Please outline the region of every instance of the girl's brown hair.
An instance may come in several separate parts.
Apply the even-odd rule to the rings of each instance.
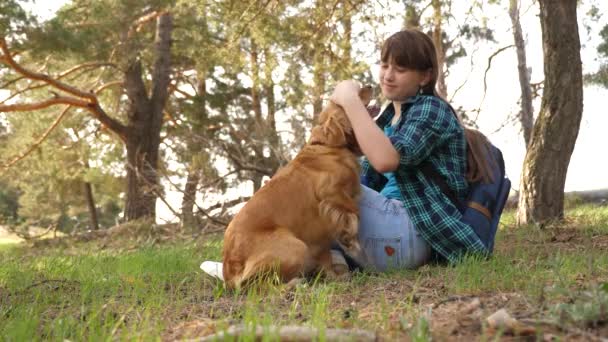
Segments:
[[[398,32],[390,36],[383,44],[381,51],[381,61],[384,63],[394,63],[399,66],[405,68],[420,71],[430,71],[431,77],[428,83],[420,89],[420,94],[425,94],[439,96],[435,88],[439,72],[436,51],[433,41],[429,36],[419,30],[411,29],[408,29]],[[489,141],[481,132],[468,128],[463,125],[454,108],[450,105],[451,108],[458,121],[464,128],[467,145],[467,170],[466,177],[469,182],[476,182],[482,180],[485,182],[489,182],[493,181],[493,177],[490,163],[495,163],[496,161],[492,159],[492,153],[489,153]]]

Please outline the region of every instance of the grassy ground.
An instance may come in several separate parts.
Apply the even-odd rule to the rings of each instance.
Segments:
[[[203,260],[220,260],[221,235],[165,241],[161,238],[120,236],[75,243],[66,242],[44,246],[0,245],[0,340],[15,341],[50,340],[170,340],[200,337],[221,331],[232,325],[244,323],[263,326],[295,324],[319,328],[323,340],[323,330],[331,328],[358,328],[370,330],[385,340],[477,340],[514,339],[512,335],[494,331],[484,322],[487,316],[502,308],[529,328],[530,339],[599,340],[599,336],[608,336],[608,207],[586,205],[567,210],[567,222],[544,229],[536,227],[515,227],[513,213],[506,212],[497,238],[495,256],[488,260],[470,258],[455,267],[425,266],[415,271],[403,271],[384,274],[356,273],[348,281],[328,282],[318,279],[303,283],[292,289],[267,283],[244,293],[227,293],[220,284],[202,274],[198,267]]]

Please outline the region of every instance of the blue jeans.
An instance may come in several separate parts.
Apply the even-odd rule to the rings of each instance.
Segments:
[[[394,199],[390,199],[367,187],[362,185],[362,192],[359,204],[360,214],[359,233],[359,241],[364,253],[360,256],[348,256],[365,269],[384,271],[393,268],[405,268],[414,269],[430,261],[431,255],[431,249],[429,245],[416,230],[402,202]]]

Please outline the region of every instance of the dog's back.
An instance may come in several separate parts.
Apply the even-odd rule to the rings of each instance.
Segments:
[[[245,281],[254,275],[277,269],[282,280],[287,281],[301,274],[314,271],[318,265],[317,259],[322,250],[329,250],[331,244],[336,238],[336,231],[329,219],[320,215],[320,208],[324,190],[338,189],[342,191],[359,188],[358,164],[355,156],[351,152],[324,148],[320,146],[307,146],[288,165],[283,168],[264,186],[255,194],[233,219],[225,233],[223,256],[224,264],[224,280],[229,287],[239,287]],[[356,197],[357,193],[352,193],[348,196]]]

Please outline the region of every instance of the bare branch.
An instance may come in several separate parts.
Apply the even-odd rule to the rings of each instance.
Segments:
[[[198,209],[197,213],[201,213],[211,221],[214,223],[221,225],[225,227],[228,226],[229,222],[219,219],[211,215],[205,210],[197,206],[198,208]]]
[[[69,104],[60,114],[47,130],[24,152],[14,158],[6,164],[0,166],[3,171],[5,171],[27,156],[42,144],[42,143],[48,136],[59,124],[69,111],[69,109],[75,106],[90,110],[86,102],[71,98],[64,98],[71,101],[66,102],[59,102],[50,104],[37,108],[21,109],[28,106],[32,107],[36,107],[36,105],[41,105],[45,102],[52,102],[60,98],[57,98],[48,100],[41,103],[37,103],[26,105],[12,105],[23,107],[12,111],[24,111],[45,108],[53,104],[62,103]],[[121,82],[111,82],[95,90],[97,94],[106,88],[117,83],[123,83]],[[3,107],[12,107],[10,106],[0,106],[0,112],[5,111],[10,111],[12,110],[3,110]]]
[[[500,131],[508,125],[512,124],[516,122],[518,118],[518,115],[509,115],[501,125],[492,132],[490,133],[493,134],[494,134]]]
[[[6,164],[1,166],[1,168],[4,172],[18,162],[23,159],[41,145],[41,144],[49,135],[59,124],[67,114],[72,107],[71,105],[67,105],[64,109],[51,125],[28,149],[20,155],[14,158]]]
[[[0,48],[3,53],[3,60],[17,72],[25,76],[30,79],[42,81],[51,85],[52,86],[75,96],[87,99],[90,103],[96,103],[97,101],[96,97],[91,93],[82,91],[76,88],[52,78],[45,74],[33,72],[24,68],[20,65],[12,58],[4,37],[0,37]]]
[[[4,37],[0,37],[0,49],[3,53],[2,60],[17,72],[30,79],[35,80],[42,81],[57,89],[64,91],[77,97],[84,98],[79,100],[65,97],[62,99],[70,99],[65,102],[57,101],[58,98],[61,99],[62,97],[57,97],[54,99],[43,101],[43,103],[56,102],[48,104],[64,103],[80,107],[87,109],[90,113],[104,125],[119,136],[124,141],[126,141],[127,128],[117,120],[109,116],[99,105],[95,92],[85,92],[52,78],[45,74],[34,72],[26,69],[17,63],[12,57],[5,40]],[[37,109],[45,107],[36,108],[35,106],[28,110]]]
[[[120,85],[122,86],[125,83],[122,81],[113,81],[101,85],[94,90],[95,94],[97,94],[106,89],[113,86]]]
[[[136,32],[139,32],[144,25],[154,20],[160,15],[163,13],[158,11],[154,11],[141,17],[136,20],[135,21],[129,30],[128,35],[129,38],[133,36]]]
[[[453,92],[451,96],[449,101],[452,102],[458,92],[466,85],[469,80],[469,78],[472,73],[473,72],[475,55],[478,50],[477,46],[471,54],[470,63],[470,69],[468,74],[466,78]]]
[[[28,91],[31,91],[37,89],[43,88],[49,86],[50,84],[42,82],[39,83],[35,83],[23,89],[16,91],[6,98],[1,101],[0,100],[0,104],[6,103],[6,102],[15,97]],[[60,79],[65,77],[75,72],[76,71],[81,70],[87,68],[93,68],[93,64],[99,64],[97,67],[103,64],[112,65],[111,63],[100,63],[94,62],[96,63],[87,63],[74,67],[67,71],[60,74],[56,79]],[[15,81],[26,78],[25,75],[14,80]],[[86,64],[90,64],[87,67]]]
[[[170,84],[169,89],[170,92],[176,92],[182,95],[187,98],[191,99],[195,97],[194,96],[178,88],[177,84],[172,84],[174,83]]]
[[[53,98],[39,102],[8,105],[0,105],[0,112],[17,112],[30,111],[42,109],[49,107],[56,104],[65,104],[78,107],[84,108],[88,108],[89,104],[90,103],[71,97],[58,96]]]
[[[12,84],[17,82],[25,78],[25,76],[21,76],[14,79],[10,80],[5,83],[0,85],[0,89],[2,89],[6,88]],[[50,54],[45,60],[45,63],[39,68],[37,72],[41,72],[42,70],[46,69],[48,62],[50,58]],[[5,60],[3,56],[0,56],[0,62],[4,62]]]
[[[206,208],[203,210],[208,212],[217,209],[227,207],[231,207],[247,201],[251,199],[252,196],[242,196],[244,197],[239,197],[235,199],[226,202],[222,202],[216,203],[216,204]]]
[[[486,69],[484,73],[484,86],[483,95],[480,103],[478,107],[477,112],[478,113],[474,121],[478,121],[477,120],[479,116],[480,110],[487,94],[487,74],[491,67],[492,60],[499,54],[504,51],[510,48],[514,47],[516,46],[512,44],[507,46],[506,46],[499,49],[492,54],[488,59],[488,64]]]
[[[270,4],[271,0],[267,0],[264,4],[263,2],[261,9],[254,14],[251,19],[244,23],[243,24],[238,32],[226,45],[230,46],[238,39],[239,39],[250,26],[250,25],[266,8]],[[234,22],[240,22],[249,11],[252,5],[256,4],[259,2],[254,0],[249,5],[241,15],[241,17]]]

